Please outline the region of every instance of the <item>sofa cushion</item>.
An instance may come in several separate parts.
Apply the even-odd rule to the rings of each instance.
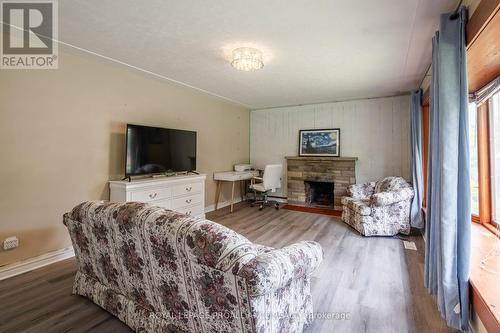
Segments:
[[[358,184],[354,184],[349,186],[347,190],[348,195],[352,198],[357,199],[368,199],[374,192],[375,182],[369,182],[371,183]]]
[[[401,201],[407,200],[411,200],[414,195],[414,190],[410,187],[405,187],[395,191],[377,193],[372,196],[371,203],[372,206],[386,206],[394,204]]]
[[[377,182],[375,186],[374,193],[388,192],[393,191],[399,190],[399,189],[404,187],[408,187],[408,185],[406,181],[401,177],[387,177],[382,180]]]

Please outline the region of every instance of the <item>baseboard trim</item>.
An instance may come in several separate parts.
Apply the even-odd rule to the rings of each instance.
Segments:
[[[231,205],[230,201],[223,201],[218,204],[218,208],[216,209],[220,209]],[[215,204],[211,204],[213,205],[206,206],[205,209],[205,213],[207,213],[211,212],[215,210]],[[236,204],[241,202],[241,198],[239,198],[234,200],[233,204]]]
[[[272,196],[270,195],[267,197],[271,200],[269,201],[275,201],[279,203],[286,204],[288,203],[287,197],[276,196]]]
[[[73,247],[66,248],[54,251],[35,257],[31,258],[18,262],[6,265],[0,267],[0,281],[5,279],[19,275],[66,259],[73,257],[75,255]]]
[[[332,216],[339,217],[341,217],[342,213],[342,211],[338,210],[323,208],[312,207],[308,207],[286,204],[288,205],[283,206],[284,209],[303,212],[313,213]]]
[[[274,201],[285,204],[287,203],[286,197],[277,197],[269,196],[267,197],[271,200],[269,201]],[[223,201],[218,204],[218,208],[216,209],[220,209],[225,207],[230,206],[230,201]],[[206,206],[205,209],[205,213],[207,213],[211,212],[215,210],[215,204],[211,204],[213,205]],[[238,199],[235,199],[234,204],[236,204],[242,202],[241,198],[239,196]],[[248,197],[244,199],[248,201]],[[250,200],[253,200],[253,196],[252,199]]]

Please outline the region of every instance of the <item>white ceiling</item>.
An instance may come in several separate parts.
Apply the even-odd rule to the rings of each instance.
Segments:
[[[393,95],[416,88],[425,74],[431,58],[431,38],[438,25],[440,13],[453,10],[458,0],[273,0],[262,1],[218,0],[214,1],[174,0],[77,0],[71,1],[59,1],[59,40],[94,52],[206,91],[251,108],[258,108],[323,102],[346,99]],[[254,72],[240,72],[231,67],[228,60],[231,49],[241,46],[253,46],[263,50],[265,65],[262,70]]]

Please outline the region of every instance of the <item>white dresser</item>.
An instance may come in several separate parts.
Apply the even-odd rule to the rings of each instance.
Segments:
[[[121,202],[132,201],[145,202],[197,217],[205,217],[205,183],[206,175],[201,174],[199,175],[177,176],[155,178],[151,178],[128,181],[110,181],[110,201],[115,202]]]

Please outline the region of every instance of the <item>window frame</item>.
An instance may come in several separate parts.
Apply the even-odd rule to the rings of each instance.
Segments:
[[[477,104],[474,102],[469,102],[468,108],[468,112],[470,113],[472,103],[474,105],[475,127],[474,125],[475,135],[475,155],[473,155],[473,149],[469,150],[470,154],[469,159],[472,162],[473,157],[476,161],[476,169],[477,167],[476,173],[478,185],[478,191],[477,195],[478,205],[476,213],[473,210],[473,200],[472,196],[473,186],[472,179],[473,181],[472,172],[472,164],[470,169],[471,173],[471,218],[473,222],[480,223],[480,217],[479,210],[480,212],[479,203],[480,198],[479,187],[479,153],[478,149],[480,140],[478,138],[478,115]],[[469,120],[469,139],[470,140],[472,135],[471,130],[473,129]],[[469,114],[469,119],[471,119]]]
[[[497,178],[495,177],[500,177],[500,173],[498,176],[495,172],[496,168],[495,153],[495,146],[494,148],[495,141],[493,136],[495,123],[492,119],[493,115],[493,99],[495,96],[498,100],[497,103],[500,103],[500,90],[497,90],[489,99],[483,103],[487,105],[488,120],[489,142],[489,169],[490,173],[489,176],[490,204],[490,223],[493,228],[497,228],[500,221],[495,220],[495,212],[496,196],[495,190]],[[497,104],[497,107],[500,108],[500,104]]]
[[[490,133],[488,101],[487,101],[477,106],[476,110],[477,114],[477,119],[478,157],[478,169],[479,191],[479,216],[473,221],[481,224],[486,227],[491,226],[491,213],[492,209],[491,202],[491,179],[490,175],[491,171],[490,166],[490,159],[491,155],[490,150]]]
[[[493,221],[492,213],[493,211],[491,194],[492,188],[491,183],[492,179],[491,174],[491,165],[490,160],[492,155],[490,148],[490,113],[489,109],[490,101],[489,99],[476,106],[477,128],[477,156],[472,156],[469,158],[478,158],[479,214],[479,215],[471,214],[471,221],[482,225],[492,232],[497,234],[496,224],[500,221]],[[427,202],[428,155],[429,133],[429,105],[430,100],[428,92],[424,96],[422,106],[422,168],[424,188],[422,209],[426,214]]]

